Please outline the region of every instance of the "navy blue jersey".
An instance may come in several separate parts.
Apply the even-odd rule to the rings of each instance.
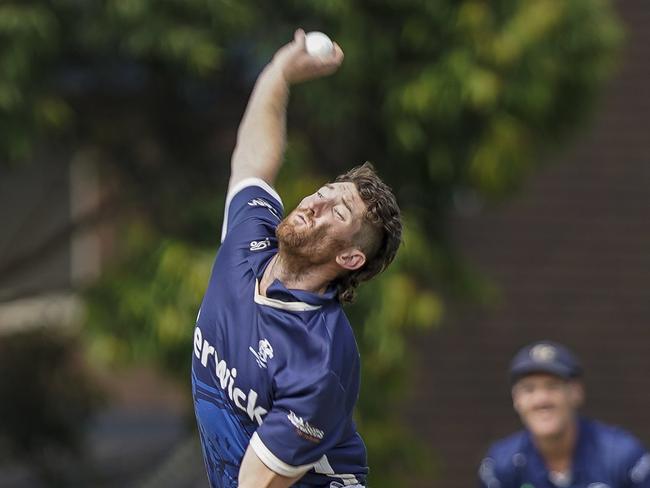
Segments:
[[[269,286],[265,296],[259,295],[259,283],[266,267],[277,251],[275,231],[283,212],[281,200],[274,190],[261,180],[249,178],[235,187],[228,196],[222,241],[196,323],[193,346],[192,379],[194,404],[207,472],[212,487],[236,488],[240,464],[249,442],[257,455],[270,469],[284,476],[296,476],[308,469],[307,473],[294,487],[338,487],[364,484],[367,473],[366,450],[351,418],[359,389],[359,355],[352,329],[338,302],[335,289],[328,289],[324,295],[286,288],[277,279]]]
[[[480,488],[487,488],[650,488],[650,455],[636,438],[623,430],[594,421],[580,418],[578,439],[573,459],[571,473],[563,480],[551,481],[552,477],[534,444],[529,432],[521,431],[492,445],[479,470]]]

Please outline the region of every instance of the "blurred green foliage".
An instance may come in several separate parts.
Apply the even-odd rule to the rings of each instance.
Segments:
[[[397,486],[405,473],[414,473],[426,455],[401,426],[398,406],[408,385],[409,356],[407,342],[408,332],[438,326],[446,313],[442,290],[488,300],[493,291],[464,266],[448,241],[448,226],[458,194],[492,201],[515,191],[528,173],[584,122],[611,70],[623,33],[608,0],[440,0],[436,1],[392,0],[284,0],[273,2],[210,0],[35,0],[0,3],[0,150],[11,165],[26,161],[34,144],[92,147],[99,162],[122,183],[118,199],[135,207],[134,217],[126,220],[119,262],[89,294],[89,325],[97,354],[116,360],[153,360],[187,381],[192,325],[217,246],[230,160],[238,123],[256,76],[278,46],[290,40],[294,27],[325,31],[340,43],[347,57],[336,76],[294,88],[290,108],[290,138],[286,162],[278,186],[288,208],[323,181],[363,160],[371,160],[396,190],[407,221],[404,246],[395,264],[379,279],[362,288],[358,303],[349,309],[363,358],[363,384],[357,419],[369,446],[372,486]]]
[[[212,250],[198,249],[178,240],[162,237],[147,231],[138,225],[131,225],[129,234],[122,244],[129,255],[129,271],[119,267],[106,273],[99,286],[92,288],[88,291],[88,330],[98,336],[98,340],[90,341],[91,355],[105,362],[129,362],[135,360],[157,362],[174,375],[185,379],[188,371],[188,326],[196,315],[211,270],[214,254]]]

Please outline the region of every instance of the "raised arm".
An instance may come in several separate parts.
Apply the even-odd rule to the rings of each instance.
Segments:
[[[260,74],[239,127],[236,146],[232,157],[229,191],[241,180],[252,177],[261,178],[272,186],[283,160],[286,141],[286,110],[290,85],[332,74],[337,70],[343,59],[343,52],[336,43],[333,55],[326,58],[312,57],[305,50],[305,32],[300,29],[295,32],[293,41],[278,50],[272,60]]]

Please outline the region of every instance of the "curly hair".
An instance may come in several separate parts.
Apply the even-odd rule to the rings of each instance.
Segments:
[[[339,302],[344,303],[350,303],[354,301],[357,287],[361,282],[369,280],[385,269],[393,260],[401,243],[402,227],[400,211],[395,197],[390,187],[383,182],[370,162],[366,162],[335,178],[334,182],[350,182],[354,183],[360,196],[366,207],[362,225],[358,232],[352,237],[352,241],[366,255],[366,262],[361,268],[341,275],[335,281]]]

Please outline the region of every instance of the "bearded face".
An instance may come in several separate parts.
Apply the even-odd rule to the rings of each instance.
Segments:
[[[279,224],[276,230],[280,250],[287,256],[303,265],[317,265],[326,263],[335,258],[338,253],[346,247],[347,243],[341,239],[331,236],[331,225],[324,223],[317,224],[311,213],[296,209]]]

